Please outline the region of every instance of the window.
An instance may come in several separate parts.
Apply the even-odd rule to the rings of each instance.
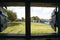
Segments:
[[[55,24],[55,20],[56,20],[55,14],[56,15],[55,12],[57,12],[55,11],[56,10],[56,7],[35,7],[35,6],[34,7],[31,7],[31,35],[43,35],[43,34],[47,34],[48,35],[48,34],[52,34],[52,33],[58,33],[58,27],[56,27],[56,29],[55,29],[55,27],[53,26]],[[54,15],[53,15],[54,14]],[[52,16],[53,16],[53,17]],[[52,21],[52,22],[51,22]],[[56,30],[56,31],[55,31]]]
[[[58,14],[58,7],[57,6],[53,6],[53,3],[52,5],[48,3],[47,5],[47,3],[43,4],[45,3],[41,3],[37,2],[39,3],[35,2],[31,2],[30,10],[31,9],[30,11],[31,13],[30,19],[31,17],[31,36],[39,36],[43,35],[41,36],[45,35],[49,35],[52,34],[50,35],[54,34],[52,35],[56,34],[55,35],[59,33],[59,29],[58,24],[59,24],[58,19],[59,21]],[[52,14],[54,14],[53,18],[52,15]],[[48,6],[48,4],[49,4],[49,5]],[[46,12],[46,10],[47,10],[47,11]],[[51,11],[50,12],[50,10],[51,10]],[[45,17],[45,15],[46,15],[46,16]],[[52,21],[52,22],[51,23],[51,21]],[[44,26],[44,27],[43,28],[43,26]]]
[[[27,0],[27,2],[25,2],[25,9],[26,17],[25,15],[26,19],[25,21],[26,23],[26,32],[25,30],[26,34],[26,37],[29,38],[31,36],[30,33],[31,35],[30,30],[31,30],[30,27],[31,27],[30,22],[31,22],[30,19],[30,4]],[[31,6],[40,6],[40,4],[36,5],[38,4],[34,4]],[[6,4],[9,6],[10,5],[11,6],[13,4]],[[41,4],[42,7],[43,5],[46,6],[48,5],[46,5],[42,4],[44,5]],[[51,6],[50,4],[47,6]],[[15,4],[14,6],[16,6]],[[53,6],[54,6],[53,4],[52,7]],[[47,2],[47,4],[48,4],[48,3]],[[19,3],[19,5],[20,5],[20,4]],[[55,6],[56,6],[57,5],[55,5]],[[10,20],[9,19],[9,21],[10,21]],[[46,22],[45,21],[45,23],[46,23]],[[19,35],[18,34],[18,36],[19,36]],[[38,35],[37,34],[37,36],[38,36]],[[44,35],[43,34],[43,36],[44,36]]]
[[[23,6],[18,6],[14,7],[16,6],[10,6],[12,7],[7,7],[7,10],[5,9],[7,13],[8,17],[7,16],[8,20],[7,21],[8,21],[7,26],[1,33],[2,33],[15,34],[25,34],[25,7]],[[6,18],[7,17],[3,16],[4,22],[5,24],[6,22]],[[4,26],[4,25],[3,24],[3,26]]]

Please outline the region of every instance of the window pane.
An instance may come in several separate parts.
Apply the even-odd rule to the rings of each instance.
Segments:
[[[55,27],[54,27],[54,24],[55,24],[55,19],[56,17],[55,17],[55,14],[54,17],[52,17],[55,12],[54,10],[55,10],[55,7],[31,7],[31,34],[35,34],[36,35],[37,34],[37,35],[40,35],[40,34],[50,34],[50,33],[58,33],[58,27],[56,27],[56,32],[55,32]],[[51,26],[51,25],[53,25]],[[52,21],[52,22],[51,22]],[[52,26],[53,26],[53,27]]]
[[[1,22],[1,26],[2,28],[0,33],[4,33],[13,34],[25,34],[25,6],[8,6],[10,7],[6,7],[8,8],[4,10],[7,12],[7,18],[5,15],[1,14],[1,20],[0,18]],[[4,12],[3,12],[1,13],[6,13]],[[7,21],[7,25],[6,23]]]

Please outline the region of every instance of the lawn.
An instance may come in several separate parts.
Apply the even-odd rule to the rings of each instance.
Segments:
[[[50,25],[42,23],[31,23],[31,33],[33,34],[37,34],[48,33],[55,33],[55,32],[51,27]]]
[[[25,34],[25,23],[23,22],[9,22],[8,25],[8,27],[3,31],[0,33],[10,33],[21,34]],[[42,23],[31,23],[31,32],[32,34],[36,34],[49,33],[54,33],[54,31],[51,27],[50,25]]]
[[[9,22],[8,25],[8,27],[3,31],[0,33],[9,33],[12,34],[10,33],[17,34],[25,34],[25,23],[23,22]]]

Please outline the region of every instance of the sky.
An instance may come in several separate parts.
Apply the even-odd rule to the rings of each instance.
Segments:
[[[30,9],[31,17],[34,16],[38,16],[40,18],[46,19],[50,19],[51,18],[51,14],[55,8],[53,7],[31,7]],[[14,6],[9,6],[11,7],[7,7],[7,9],[12,10],[14,12],[16,12],[17,16],[17,18],[21,19],[21,17],[24,17],[25,19],[25,7],[23,6],[18,7],[16,6],[12,7]]]

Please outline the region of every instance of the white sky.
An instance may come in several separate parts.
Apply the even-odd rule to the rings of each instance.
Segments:
[[[33,16],[37,16],[41,18],[48,19],[52,18],[51,17],[51,14],[55,8],[53,7],[31,7],[31,13],[30,11],[31,15],[31,18]],[[13,7],[7,7],[7,9],[12,10],[12,11],[17,13],[17,18],[21,19],[21,17],[24,17],[25,19],[25,7],[19,6],[21,7],[15,7],[17,6]]]

